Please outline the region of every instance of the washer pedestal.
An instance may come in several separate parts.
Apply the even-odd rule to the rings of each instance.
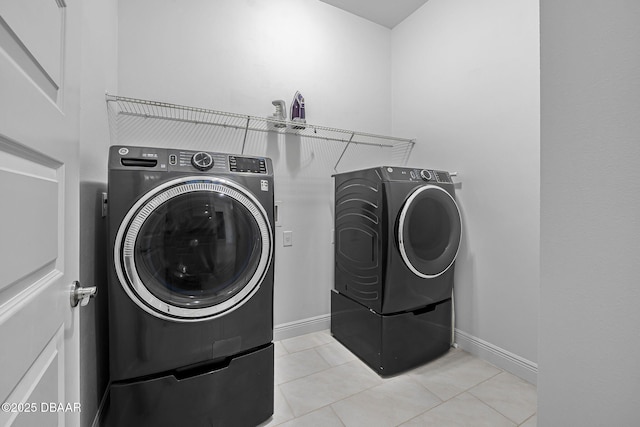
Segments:
[[[413,311],[387,315],[381,315],[332,289],[331,296],[331,332],[334,337],[381,376],[394,375],[430,361],[446,353],[450,347],[452,327],[451,298]]]
[[[267,420],[273,413],[274,391],[273,383],[274,371],[273,343],[255,351],[234,357],[212,366],[191,367],[183,371],[177,370],[156,377],[112,384],[104,426],[151,426],[155,427],[194,426],[243,427],[257,425]]]

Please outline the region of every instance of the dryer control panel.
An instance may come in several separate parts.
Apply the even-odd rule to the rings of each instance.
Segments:
[[[181,172],[238,173],[261,174],[265,175],[272,174],[270,163],[267,158],[201,151],[181,150],[145,147],[123,146],[112,146],[111,151],[109,168],[114,169],[144,170],[166,172],[177,171]]]
[[[387,167],[389,166],[380,168],[381,170],[383,179],[390,181],[406,181],[425,182],[448,183],[452,183],[451,176],[449,172],[439,170],[427,169],[422,169],[399,167]]]

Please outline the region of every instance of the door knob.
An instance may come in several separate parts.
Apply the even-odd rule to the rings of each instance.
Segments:
[[[81,287],[78,281],[73,281],[73,287],[71,291],[70,302],[72,307],[76,307],[80,302],[80,306],[86,306],[91,298],[96,296],[97,290],[97,286],[85,287]]]

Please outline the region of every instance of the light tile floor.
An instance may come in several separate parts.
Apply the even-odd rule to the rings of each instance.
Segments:
[[[537,399],[536,387],[461,350],[451,350],[441,358],[406,373],[388,378],[381,378],[333,338],[327,330],[280,341],[275,342],[275,408],[273,417],[262,426],[376,427],[409,426],[467,427],[484,426],[490,427],[513,426],[536,427]]]

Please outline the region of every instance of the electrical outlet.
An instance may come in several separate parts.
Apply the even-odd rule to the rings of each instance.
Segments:
[[[292,231],[283,231],[283,246],[286,247],[292,246]]]

